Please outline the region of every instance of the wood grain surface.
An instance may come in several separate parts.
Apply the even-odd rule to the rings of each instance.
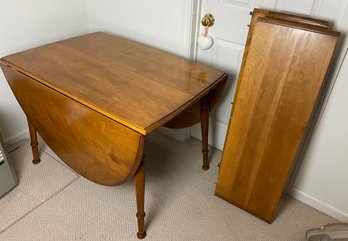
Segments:
[[[255,25],[258,18],[266,17],[269,18],[281,20],[288,21],[295,23],[300,23],[308,25],[311,25],[315,27],[320,27],[324,29],[328,29],[329,27],[329,22],[327,21],[311,18],[296,15],[271,11],[268,10],[255,8],[251,13],[252,17],[250,21],[248,34],[247,37],[244,50],[241,66],[239,73],[237,85],[235,93],[237,93],[239,88],[240,78],[243,76],[246,58],[248,54],[249,49],[251,40],[253,35]],[[237,96],[235,94],[234,98]]]
[[[55,90],[144,135],[149,134],[197,102],[204,96],[226,79],[226,74],[210,67],[193,62],[129,40],[103,33],[93,33],[43,46],[5,57],[1,60],[5,64]]]
[[[263,18],[259,17],[254,24],[247,55],[245,56],[243,73],[240,77],[229,124],[216,189],[216,194],[249,212],[269,222],[273,220],[278,203],[283,190],[290,170],[303,136],[320,90],[339,35],[339,33],[329,31],[325,28],[302,23],[272,18]]]
[[[144,145],[144,137],[138,133],[106,117],[74,100],[60,94],[48,87],[37,82],[29,77],[23,75],[8,67],[1,67],[17,99],[32,125],[37,129],[44,140],[64,162],[81,175],[96,183],[111,186],[119,184],[123,182],[134,175],[142,158]]]
[[[37,132],[58,156],[75,171],[93,182],[110,186],[119,184],[134,176],[136,189],[138,228],[137,238],[146,238],[144,204],[145,182],[144,149],[144,140],[147,135],[168,122],[171,127],[179,128],[191,126],[201,120],[205,123],[203,137],[203,153],[204,167],[208,169],[208,124],[209,112],[222,93],[228,77],[226,73],[129,40],[103,33],[93,33],[31,49],[2,58],[0,65],[12,90],[28,119],[34,163],[39,163]],[[199,114],[204,99],[204,114]]]
[[[37,151],[36,130],[40,134],[49,146],[70,166],[79,173],[94,182],[106,185],[117,185],[133,175],[138,167],[143,150],[144,137],[161,126],[169,122],[171,127],[181,128],[190,126],[200,121],[200,104],[203,97],[214,105],[222,93],[227,79],[226,73],[123,38],[99,32],[77,37],[34,48],[4,57],[0,62],[12,90],[28,118],[31,128],[34,159],[38,163]]]
[[[306,24],[327,29],[329,28],[330,22],[324,20],[306,17],[287,13],[281,12],[276,12],[268,10],[255,8],[252,13],[254,20],[250,25],[254,25],[258,17],[263,17],[272,18],[280,20],[285,20],[299,23]]]
[[[163,125],[165,127],[177,129],[178,128],[186,128],[198,123],[201,121],[201,101],[199,101],[177,116],[173,119]],[[204,99],[209,102],[210,110],[212,110],[216,105],[219,99],[223,94],[223,92],[225,88],[227,80],[227,75],[225,75],[219,85],[208,94]]]

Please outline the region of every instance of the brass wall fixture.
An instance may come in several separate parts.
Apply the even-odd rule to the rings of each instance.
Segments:
[[[209,13],[205,15],[201,20],[202,25],[206,27],[210,27],[214,25],[215,21],[215,19],[213,15]]]
[[[198,43],[199,47],[203,50],[206,50],[211,48],[214,42],[213,38],[210,36],[208,36],[209,27],[211,27],[214,25],[215,21],[215,19],[213,15],[209,13],[208,13],[201,19],[201,23],[204,27],[204,34],[202,34],[199,36],[198,37]]]

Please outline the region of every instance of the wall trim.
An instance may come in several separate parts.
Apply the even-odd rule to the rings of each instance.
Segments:
[[[10,137],[5,139],[4,141],[7,147],[8,146],[12,145],[24,139],[28,139],[29,137],[29,130],[27,129],[24,130]]]
[[[348,222],[348,213],[347,213],[332,206],[304,192],[299,190],[300,189],[293,188],[291,192],[289,194],[294,198],[328,215],[333,217],[338,220],[344,222]]]
[[[190,128],[177,129],[173,129],[162,127],[160,127],[158,131],[166,135],[171,137],[176,140],[180,142],[184,142],[189,139],[190,139],[191,135],[191,133]]]
[[[198,47],[197,40],[200,30],[200,21],[202,4],[202,0],[193,0],[192,3],[192,10],[191,8],[192,15],[190,29],[191,36],[190,37],[189,57],[192,60],[196,62],[197,60],[197,53],[198,53],[197,49]]]
[[[224,137],[222,141],[221,138],[217,138],[220,136],[226,136],[226,134],[228,126],[226,123],[216,119],[212,116],[209,120],[208,144],[221,151],[223,150],[225,139]],[[201,135],[201,128],[200,123],[199,123],[191,127],[191,136],[199,140],[202,140]]]

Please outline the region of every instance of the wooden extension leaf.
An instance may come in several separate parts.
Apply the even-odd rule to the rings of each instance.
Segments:
[[[227,133],[216,189],[216,195],[247,211],[268,222],[272,222],[290,171],[304,135],[319,94],[323,85],[325,76],[340,33],[328,31],[326,22],[304,18],[261,10],[256,10],[252,19],[246,49],[243,60],[233,107]]]

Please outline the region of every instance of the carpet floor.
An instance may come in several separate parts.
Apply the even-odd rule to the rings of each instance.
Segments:
[[[306,230],[332,222],[336,220],[304,204],[285,195],[282,199],[278,213],[274,222],[269,224],[249,214],[214,195],[215,184],[218,172],[218,163],[221,157],[221,152],[212,148],[210,152],[211,167],[207,172],[201,169],[201,143],[194,138],[182,143],[156,132],[147,139],[145,151],[146,155],[146,182],[145,201],[147,240],[215,241],[232,240],[239,241],[260,240],[267,241],[304,240]],[[83,240],[90,241],[137,240],[136,235],[137,224],[135,215],[136,211],[134,184],[132,179],[117,187],[107,187],[95,184],[78,175],[64,164],[45,144],[41,142],[41,162],[38,166],[31,164],[31,152],[28,140],[24,140],[11,147],[12,151],[9,157],[15,167],[20,183],[14,190],[0,200],[0,241],[18,241]]]

